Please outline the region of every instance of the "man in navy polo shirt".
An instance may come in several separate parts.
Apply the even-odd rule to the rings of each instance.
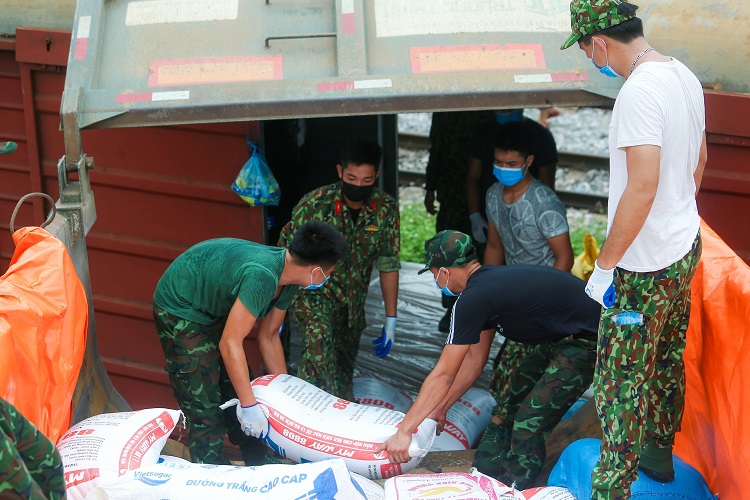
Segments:
[[[463,233],[447,230],[439,233],[425,243],[426,265],[419,273],[431,271],[436,285],[444,294],[457,296],[446,344],[436,366],[424,382],[416,401],[401,423],[397,432],[376,451],[386,450],[392,464],[409,461],[408,450],[412,432],[427,417],[437,420],[441,431],[447,411],[479,377],[486,363],[495,331],[510,339],[533,346],[510,381],[512,395],[505,411],[495,416],[487,430],[492,436],[474,463],[478,470],[510,485],[513,481],[522,489],[532,485],[546,457],[545,439],[567,411],[591,384],[596,356],[596,343],[600,306],[589,299],[582,288],[583,282],[569,273],[546,266],[521,265],[507,266],[480,265],[470,237]]]

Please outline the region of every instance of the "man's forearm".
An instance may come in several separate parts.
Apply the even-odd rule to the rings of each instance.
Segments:
[[[228,340],[222,339],[219,344],[220,352],[226,368],[227,373],[240,401],[243,406],[247,406],[255,404],[256,400],[252,390],[246,356],[241,341],[237,344],[236,339]]]
[[[603,246],[597,260],[599,267],[603,269],[612,269],[618,264],[644,225],[653,204],[654,196],[635,189],[627,188],[623,194],[617,208],[611,229]]]
[[[259,352],[264,365],[270,374],[287,374],[287,369],[282,345],[277,333],[274,338],[261,338],[259,335],[258,344]]]
[[[274,308],[265,318],[257,320],[258,330],[257,343],[258,341],[258,350],[264,365],[270,374],[286,374],[287,372],[285,357],[279,335],[279,331],[286,315],[286,311],[280,309]]]
[[[449,390],[453,381],[452,378],[446,375],[435,375],[431,373],[425,380],[420,390],[418,397],[399,426],[399,432],[411,435],[414,431],[432,412],[445,397]]]
[[[470,355],[467,355],[459,371],[449,389],[446,395],[443,399],[435,408],[438,413],[445,414],[451,406],[459,400],[481,375],[483,365],[477,368],[477,364],[476,360],[472,360]]]
[[[385,311],[387,316],[397,316],[398,287],[399,281],[399,271],[385,272],[380,272],[381,289],[385,306]]]

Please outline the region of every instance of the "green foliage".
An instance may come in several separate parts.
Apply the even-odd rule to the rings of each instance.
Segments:
[[[583,239],[585,233],[591,233],[595,238],[600,248],[604,242],[606,234],[606,224],[607,226],[606,216],[590,221],[584,222],[583,220],[569,217],[570,235],[574,256],[579,256],[583,251]]]
[[[435,234],[436,217],[427,213],[422,203],[418,202],[409,203],[403,200],[400,206],[401,224],[401,245],[400,256],[402,261],[422,263],[424,259],[424,242]],[[589,214],[579,211],[570,210],[568,215],[570,230],[570,237],[575,257],[583,252],[583,238],[585,233],[590,233],[594,235],[600,247],[604,242],[606,234],[606,215]]]
[[[424,242],[433,236],[435,232],[436,216],[428,214],[422,203],[402,203],[400,206],[401,226],[401,237],[400,260],[408,262],[424,263]]]

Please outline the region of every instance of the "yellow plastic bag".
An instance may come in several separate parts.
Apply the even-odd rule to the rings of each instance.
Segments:
[[[584,281],[588,281],[589,278],[594,268],[594,264],[599,254],[599,247],[597,242],[593,235],[589,233],[585,233],[583,239],[584,247],[584,251],[574,259],[574,261],[571,273]]]
[[[44,229],[36,227],[26,227],[13,232],[13,238],[16,248],[7,272],[0,279],[0,396],[12,404],[46,436],[54,443],[70,427],[72,399],[85,351],[88,322],[88,306],[84,288],[63,243]]]

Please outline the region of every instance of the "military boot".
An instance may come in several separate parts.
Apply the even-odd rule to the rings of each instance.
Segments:
[[[490,422],[486,428],[474,456],[476,461],[485,458],[498,455],[502,451],[507,451],[510,443],[510,437],[508,429],[503,426]]]
[[[646,444],[642,446],[640,456],[639,469],[648,477],[660,483],[668,483],[674,480],[675,475],[672,454],[672,445],[664,448]]]

